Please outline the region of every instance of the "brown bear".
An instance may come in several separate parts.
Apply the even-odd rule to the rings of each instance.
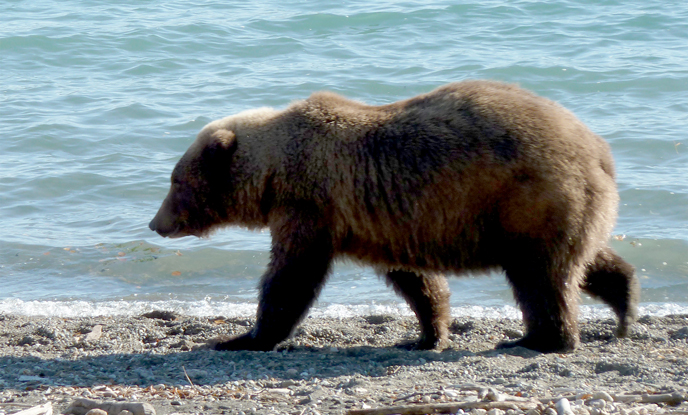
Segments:
[[[578,345],[577,309],[580,288],[610,305],[619,317],[618,335],[624,336],[636,315],[639,287],[633,268],[608,247],[608,238],[616,219],[618,200],[613,162],[608,144],[560,105],[512,85],[488,81],[471,81],[449,84],[411,99],[380,106],[370,106],[327,92],[316,93],[306,100],[294,102],[284,110],[262,109],[248,111],[207,124],[173,170],[171,189],[149,228],[166,237],[203,236],[215,228],[228,225],[271,229],[271,261],[261,281],[256,326],[247,334],[218,344],[218,350],[269,350],[288,337],[318,295],[334,259],[346,258],[373,266],[404,297],[420,321],[421,335],[414,347],[421,349],[438,348],[447,337],[450,296],[444,275],[494,269],[504,270],[522,312],[527,332],[523,339],[500,346],[509,347],[518,345],[544,352],[569,351]]]

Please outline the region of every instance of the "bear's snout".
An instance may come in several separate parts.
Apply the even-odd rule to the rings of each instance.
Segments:
[[[150,222],[148,226],[152,231],[156,232],[160,235],[164,237],[171,233],[160,228],[158,224],[158,216],[156,215]]]
[[[153,220],[151,220],[148,226],[151,231],[156,231],[156,227],[155,220],[154,218]]]
[[[164,203],[161,208],[150,222],[148,226],[153,231],[157,232],[160,236],[165,237],[174,237],[174,235],[178,233],[179,227],[175,220],[171,219],[169,214],[163,213]]]

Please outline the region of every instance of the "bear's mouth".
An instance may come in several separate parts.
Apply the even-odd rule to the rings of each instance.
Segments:
[[[164,229],[160,229],[156,228],[154,223],[150,223],[149,228],[159,234],[160,236],[169,238],[174,239],[190,236],[203,237],[202,233],[194,231],[189,232],[187,227],[181,226],[184,224],[177,224],[175,228],[171,230]]]
[[[180,238],[186,236],[190,235],[189,234],[181,231],[181,225],[177,225],[177,227],[172,231],[165,234],[162,233],[158,231],[159,234],[164,237],[168,237],[172,239]]]
[[[181,230],[181,224],[177,224],[176,227],[172,228],[172,229],[161,226],[157,223],[155,217],[149,224],[149,228],[157,233],[162,237],[177,238],[181,237],[186,236]]]

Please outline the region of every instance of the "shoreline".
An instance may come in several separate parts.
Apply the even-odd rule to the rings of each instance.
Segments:
[[[42,318],[75,318],[90,317],[94,318],[110,316],[125,318],[132,318],[154,311],[170,311],[188,317],[203,317],[223,316],[227,318],[244,318],[249,319],[256,315],[257,302],[236,302],[221,300],[176,300],[172,299],[151,301],[147,300],[38,300],[5,299],[0,301],[0,315],[17,315]],[[394,302],[355,304],[325,303],[317,302],[308,310],[308,317],[337,319],[370,315],[389,315],[395,317],[414,317],[413,313],[406,303],[399,296]],[[514,303],[497,305],[460,305],[451,307],[452,318],[498,319],[521,320],[521,311]],[[639,303],[638,314],[642,316],[662,317],[680,314],[688,314],[688,302],[668,302],[664,303]],[[597,320],[616,317],[608,305],[595,300],[579,304],[579,321]]]
[[[135,317],[106,316],[77,318],[45,317],[0,314],[0,413],[11,414],[30,406],[51,403],[55,413],[62,413],[80,397],[97,401],[150,403],[158,414],[237,413],[336,414],[402,406],[431,405],[469,412],[495,410],[517,414],[535,410],[542,414],[565,396],[574,414],[612,413],[688,413],[688,315],[640,318],[626,339],[614,339],[615,322],[611,319],[589,319],[581,322],[581,346],[569,354],[542,354],[521,348],[494,350],[496,343],[522,336],[523,328],[519,320],[453,318],[449,346],[443,351],[406,351],[393,346],[418,335],[416,318],[380,315],[340,318],[306,318],[294,335],[271,352],[216,352],[203,345],[214,338],[244,333],[253,323],[249,318],[191,317],[162,312]],[[507,406],[520,400],[537,406]]]

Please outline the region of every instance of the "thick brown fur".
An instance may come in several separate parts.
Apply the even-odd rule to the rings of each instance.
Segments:
[[[261,282],[257,325],[246,335],[218,344],[220,350],[269,350],[289,336],[319,293],[334,259],[347,258],[375,267],[409,303],[421,322],[421,336],[415,347],[426,349],[440,346],[446,337],[449,318],[449,293],[444,275],[492,269],[504,269],[522,311],[527,333],[523,339],[503,347],[518,345],[545,352],[572,350],[578,343],[577,312],[580,288],[610,304],[620,318],[619,334],[624,335],[635,318],[639,292],[633,269],[606,245],[616,218],[618,196],[609,146],[562,106],[512,85],[481,80],[450,84],[414,98],[382,106],[370,106],[323,91],[281,110],[256,109],[209,123],[173,170],[171,190],[149,227],[163,236],[205,235],[214,228],[229,225],[271,229],[272,259]]]

